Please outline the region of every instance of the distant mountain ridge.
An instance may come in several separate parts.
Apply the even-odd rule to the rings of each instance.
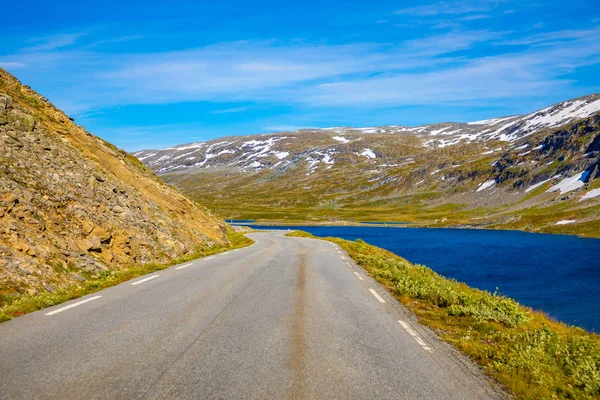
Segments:
[[[144,150],[132,154],[188,195],[228,218],[291,221],[329,222],[339,220],[370,221],[406,221],[421,225],[462,225],[570,233],[600,237],[600,182],[598,169],[600,164],[600,94],[594,94],[559,103],[529,114],[464,123],[443,123],[414,127],[393,126],[358,128],[338,127],[322,129],[309,129],[260,135],[226,137],[206,142],[186,144],[159,150]]]
[[[302,129],[297,131],[258,135],[231,137],[204,142],[191,143],[158,150],[143,150],[132,154],[154,170],[160,173],[192,167],[236,166],[245,169],[258,169],[281,165],[281,163],[262,163],[261,159],[271,161],[284,159],[286,141],[297,135],[320,132],[331,134],[333,146],[350,142],[346,135],[367,134],[388,134],[411,135],[422,140],[422,145],[435,148],[455,145],[465,142],[498,140],[512,142],[535,133],[541,130],[564,125],[575,120],[588,117],[600,110],[600,94],[594,94],[556,104],[530,114],[504,117],[465,123],[447,122],[413,127],[397,126],[370,127],[362,128],[340,127],[317,129]]]

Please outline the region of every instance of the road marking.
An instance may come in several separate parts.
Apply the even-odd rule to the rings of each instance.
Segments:
[[[345,256],[341,255],[343,256],[341,256],[342,260],[346,260]]]
[[[94,300],[98,299],[102,297],[101,295],[98,295],[78,302],[47,313],[44,315],[49,316],[50,316],[61,312],[78,306]]]
[[[340,254],[341,254],[343,253],[339,250],[336,251]]]
[[[204,258],[204,260],[209,260],[214,258],[214,256],[209,256],[211,257]]]
[[[354,271],[354,273],[358,278],[359,279],[362,281],[364,281],[364,280],[360,274],[358,272]]]
[[[431,353],[433,352],[433,351],[424,341],[412,327],[407,323],[401,320],[399,320],[400,325],[406,330],[423,349]]]
[[[190,266],[193,264],[191,263],[187,263],[189,264],[185,264],[181,266],[175,268],[175,270],[179,270]]]
[[[154,275],[147,278],[143,279],[139,281],[137,281],[131,284],[133,286],[138,285],[145,282],[159,277],[161,275]]]
[[[369,289],[369,290],[376,299],[381,303],[386,303],[386,302],[375,290],[371,289]]]

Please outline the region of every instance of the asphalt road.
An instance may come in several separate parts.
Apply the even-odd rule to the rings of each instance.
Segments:
[[[504,397],[475,366],[420,325],[341,250],[329,242],[309,239],[283,237],[281,231],[249,235],[257,241],[253,246],[166,269],[81,298],[0,324],[0,399],[136,399],[141,398],[240,399],[499,399]]]

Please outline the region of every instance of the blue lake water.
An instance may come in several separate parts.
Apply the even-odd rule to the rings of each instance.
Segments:
[[[499,292],[535,309],[544,311],[553,317],[566,323],[581,326],[591,331],[600,332],[600,239],[585,239],[572,236],[536,234],[513,231],[496,231],[461,229],[354,227],[301,226],[291,228],[304,230],[318,236],[333,236],[351,240],[360,238],[370,244],[387,249],[415,263],[426,265],[442,275],[491,292],[498,288]],[[291,229],[288,227],[272,227],[256,226],[257,229]]]

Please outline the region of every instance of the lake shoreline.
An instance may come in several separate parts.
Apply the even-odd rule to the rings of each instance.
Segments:
[[[289,227],[375,227],[398,228],[440,229],[457,230],[491,231],[518,232],[532,234],[575,237],[583,239],[593,239],[600,240],[600,236],[589,236],[581,234],[552,232],[545,232],[532,230],[514,229],[497,228],[492,225],[446,225],[442,226],[417,224],[408,222],[387,222],[375,223],[348,221],[302,221],[284,222],[279,220],[273,221],[267,221],[261,220],[250,222],[234,222],[237,220],[226,220],[230,225],[251,226],[266,226]]]

